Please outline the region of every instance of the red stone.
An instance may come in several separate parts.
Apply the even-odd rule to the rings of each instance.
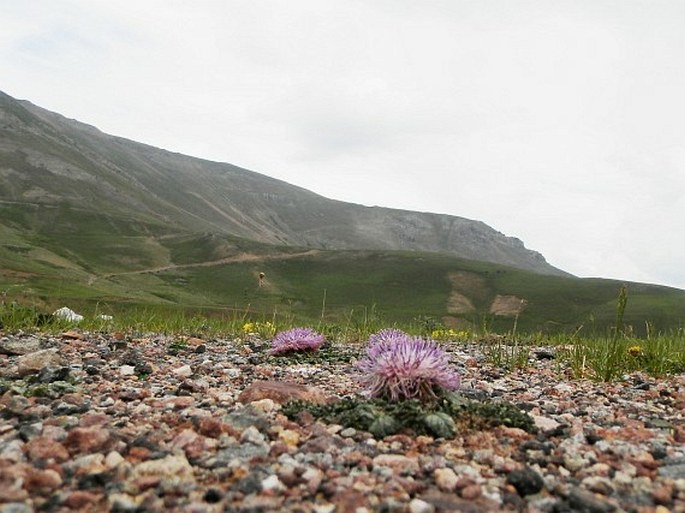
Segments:
[[[279,381],[255,381],[239,394],[238,401],[244,404],[264,399],[270,399],[277,403],[282,404],[292,400],[298,400],[320,404],[328,403],[328,399],[320,389],[299,384]]]
[[[147,460],[153,452],[151,450],[144,447],[139,446],[135,446],[130,448],[127,455],[127,460],[131,461],[131,462],[135,463]]]
[[[189,337],[186,341],[187,344],[191,346],[199,346],[205,344],[205,342],[203,339],[195,337]]]
[[[69,459],[69,453],[64,445],[52,439],[44,437],[35,437],[25,444],[24,448],[28,456],[31,461],[42,460],[53,460],[57,462],[63,462]]]
[[[665,484],[656,488],[652,491],[652,496],[655,503],[660,505],[667,506],[671,505],[673,501],[673,485],[669,483],[670,484]]]
[[[102,426],[110,422],[111,418],[110,416],[105,414],[99,413],[88,413],[83,415],[80,419],[79,424],[82,427]]]
[[[86,491],[78,490],[72,492],[64,499],[63,504],[66,507],[72,509],[83,509],[88,506],[92,506],[101,501],[104,495]]]
[[[63,339],[65,339],[80,340],[84,338],[83,334],[75,330],[70,330],[65,332],[61,335]]]
[[[482,487],[478,484],[475,484],[464,487],[460,492],[462,498],[470,501],[478,498],[482,496]]]
[[[204,436],[212,438],[219,438],[224,432],[232,436],[239,436],[239,432],[235,428],[217,418],[211,417],[203,417],[198,421],[197,428],[198,432]]]
[[[71,454],[100,452],[105,450],[111,440],[111,433],[107,430],[96,425],[91,427],[76,427],[69,431],[64,443]]]
[[[37,493],[48,493],[62,486],[63,482],[62,478],[55,470],[49,469],[44,470],[34,469],[28,473],[24,483],[24,487],[30,494]]]
[[[331,500],[332,503],[336,505],[336,513],[354,513],[359,509],[364,508],[368,508],[369,504],[368,499],[361,492],[351,489],[347,489],[335,495]]]

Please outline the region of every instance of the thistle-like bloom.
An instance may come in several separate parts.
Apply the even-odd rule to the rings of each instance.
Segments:
[[[324,336],[309,328],[293,328],[288,330],[280,332],[273,338],[270,354],[281,354],[290,352],[305,351],[315,351],[326,341]]]
[[[390,328],[384,329],[376,333],[369,336],[369,349],[375,346],[379,345],[383,343],[393,343],[399,340],[407,339],[408,335],[404,332],[395,328]]]
[[[370,396],[388,399],[394,401],[414,398],[424,400],[436,397],[438,390],[457,390],[460,384],[460,376],[451,366],[447,355],[434,341],[410,336],[398,330],[384,330],[370,337],[370,344],[365,358],[359,362],[358,367],[362,372],[361,381],[366,388]]]

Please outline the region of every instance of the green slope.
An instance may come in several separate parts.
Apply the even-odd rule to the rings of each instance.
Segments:
[[[447,325],[504,332],[511,330],[515,321],[519,331],[572,332],[582,325],[585,331],[606,331],[615,320],[617,295],[622,282],[543,275],[488,263],[465,260],[440,254],[382,251],[328,251],[266,245],[239,238],[214,234],[172,233],[164,226],[101,215],[84,215],[76,208],[63,208],[37,219],[30,209],[5,205],[0,230],[0,290],[6,290],[9,298],[40,304],[46,309],[65,305],[88,308],[97,303],[112,308],[127,304],[147,305],[164,304],[182,307],[287,314],[303,319],[341,322],[353,315],[371,311],[388,323],[409,321],[427,315]],[[629,300],[624,321],[640,333],[649,321],[653,329],[663,331],[685,327],[685,291],[634,283],[628,284]],[[499,315],[490,309],[498,296],[506,297],[516,305],[525,300],[525,308],[518,314]],[[473,308],[454,310],[454,296]],[[260,286],[259,273],[266,274]]]

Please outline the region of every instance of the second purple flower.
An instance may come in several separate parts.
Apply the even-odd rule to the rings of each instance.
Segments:
[[[271,354],[282,354],[290,352],[307,351],[316,351],[325,341],[325,337],[312,329],[299,327],[283,331],[276,334],[272,341]]]

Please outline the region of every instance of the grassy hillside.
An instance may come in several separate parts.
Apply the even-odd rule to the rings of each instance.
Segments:
[[[617,295],[622,282],[542,275],[494,264],[465,260],[446,255],[385,251],[328,251],[268,245],[225,235],[172,232],[165,226],[103,215],[85,215],[75,207],[36,212],[25,206],[4,205],[0,236],[0,290],[6,290],[8,299],[35,304],[46,311],[64,305],[88,311],[96,309],[114,312],[131,305],[165,305],[171,308],[202,309],[236,315],[247,312],[268,316],[277,313],[307,320],[341,323],[362,316],[373,316],[387,323],[407,323],[422,317],[452,327],[507,332],[516,324],[518,331],[573,332],[582,325],[583,332],[606,331],[615,320]],[[663,331],[685,327],[685,291],[641,284],[628,284],[629,300],[624,320],[640,334],[648,321],[654,330]],[[492,311],[497,301],[515,309]],[[260,284],[259,273],[266,275]]]

